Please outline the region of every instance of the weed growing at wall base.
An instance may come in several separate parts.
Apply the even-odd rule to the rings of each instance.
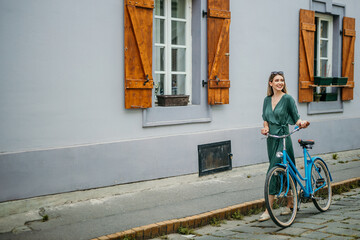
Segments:
[[[179,234],[185,235],[194,234],[194,229],[190,229],[185,227],[179,227],[177,231]]]
[[[220,224],[225,222],[215,217],[213,217],[212,219],[211,217],[210,224],[210,225],[214,226],[219,227],[222,225]]]
[[[43,222],[45,222],[49,220],[49,219],[48,215],[44,215],[42,219]]]
[[[243,216],[239,210],[235,212],[234,212],[231,217],[232,218],[236,220],[242,220],[244,218],[244,214]]]

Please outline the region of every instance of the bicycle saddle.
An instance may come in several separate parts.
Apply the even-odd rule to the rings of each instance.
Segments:
[[[315,144],[314,140],[305,140],[299,139],[298,141],[301,147],[302,146],[304,148],[310,148],[311,150],[311,146]]]

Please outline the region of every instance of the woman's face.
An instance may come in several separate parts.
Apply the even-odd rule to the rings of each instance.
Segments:
[[[282,91],[284,87],[285,83],[284,78],[280,75],[276,75],[273,79],[273,81],[268,83],[270,84],[271,88],[272,87],[274,91]]]

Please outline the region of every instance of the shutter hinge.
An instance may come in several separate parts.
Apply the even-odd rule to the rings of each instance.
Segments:
[[[218,85],[220,81],[220,80],[216,74],[215,78],[217,82],[215,83]]]
[[[207,17],[207,13],[204,9],[202,12],[202,16],[203,18]]]
[[[204,86],[208,84],[209,83],[204,80],[202,80],[202,87],[206,87]]]
[[[142,84],[145,86],[147,82],[149,82],[148,74],[144,77],[146,77],[146,81]]]

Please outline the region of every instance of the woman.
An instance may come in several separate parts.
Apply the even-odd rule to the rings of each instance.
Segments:
[[[301,128],[305,128],[308,126],[308,122],[300,119],[294,99],[289,95],[287,93],[286,85],[283,71],[279,71],[277,72],[271,72],[268,83],[267,97],[265,97],[263,105],[263,112],[262,116],[264,121],[263,126],[264,126],[261,130],[261,134],[266,135],[269,133],[275,135],[284,135],[289,133],[289,124],[294,125],[295,124]],[[276,152],[280,151],[281,152],[283,148],[283,143],[281,139],[270,138],[267,139],[267,148],[270,165],[269,166],[268,171],[276,165],[276,163],[281,163],[281,158],[276,157]],[[295,159],[290,135],[286,140],[286,148],[290,158],[295,163]],[[270,218],[268,211],[266,210],[260,217],[259,221],[264,221]],[[272,204],[275,195],[270,195],[270,204]],[[272,187],[276,189],[276,186]]]

